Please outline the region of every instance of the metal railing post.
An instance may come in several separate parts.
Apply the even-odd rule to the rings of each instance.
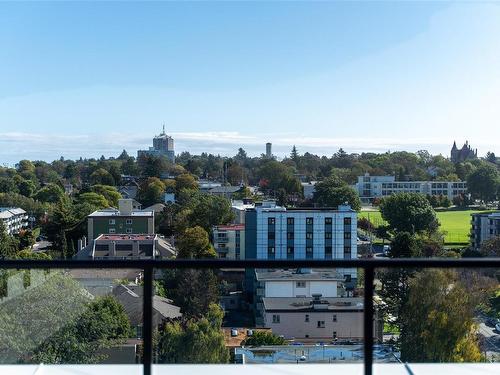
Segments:
[[[374,292],[374,267],[371,265],[367,265],[364,269],[365,273],[364,278],[364,375],[372,375],[373,356],[374,332],[374,306],[373,302]]]
[[[153,266],[149,264],[144,267],[143,313],[143,375],[151,375],[152,371],[153,349],[152,324],[153,285]]]

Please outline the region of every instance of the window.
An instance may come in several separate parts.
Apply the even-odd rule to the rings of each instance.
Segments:
[[[219,246],[217,247],[221,248],[225,248],[226,246],[226,244],[222,243],[217,245]]]
[[[351,232],[344,232],[344,239],[351,239]]]
[[[268,258],[273,259],[274,259],[275,255],[275,248],[273,247],[268,247]]]
[[[269,233],[268,231],[268,239],[274,240],[275,238],[275,233],[274,231],[270,231]]]
[[[330,232],[325,232],[325,239],[331,239],[332,237],[332,233]]]
[[[109,219],[109,225],[115,225],[115,219]]]
[[[287,232],[287,239],[294,239],[294,232]]]
[[[311,247],[306,247],[306,259],[312,259],[313,257],[313,248]]]
[[[330,259],[332,258],[332,247],[330,246],[325,246],[325,258]]]
[[[305,281],[297,281],[296,283],[296,287],[299,288],[305,288],[306,286],[306,285]]]
[[[344,220],[344,225],[351,225],[351,218],[349,217],[345,217]]]
[[[332,320],[333,322],[337,322],[337,316],[338,315],[334,314]]]
[[[131,234],[132,232],[132,228],[126,228],[126,232],[127,234]]]
[[[273,323],[279,324],[280,322],[280,315],[275,314],[275,315],[272,316],[272,319]]]
[[[309,318],[309,314],[306,314],[305,316],[305,320],[303,321],[308,322],[310,321]]]
[[[290,246],[291,247],[287,247],[287,258],[292,259],[293,259],[294,255],[294,247]]]
[[[109,228],[109,233],[112,234],[116,233],[116,229],[114,228]]]
[[[307,218],[306,219],[306,224],[309,225],[313,225],[313,218],[309,217]]]
[[[350,259],[351,257],[351,247],[349,246],[345,246],[344,249],[344,259]]]
[[[333,339],[337,339],[337,332],[335,331],[333,331]]]
[[[311,232],[307,232],[306,235],[306,239],[313,239],[313,233]]]
[[[317,328],[325,328],[325,321],[317,321]]]
[[[294,225],[294,219],[292,216],[291,218],[287,218],[287,225]]]
[[[325,225],[331,225],[332,223],[332,219],[331,217],[327,217],[326,219],[325,217]]]
[[[275,218],[268,218],[268,225],[275,225]]]
[[[126,219],[126,225],[132,225],[132,219]]]

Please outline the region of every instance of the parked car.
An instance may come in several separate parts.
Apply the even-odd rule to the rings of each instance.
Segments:
[[[496,329],[497,333],[500,333],[500,323],[497,323],[495,326],[495,331]]]

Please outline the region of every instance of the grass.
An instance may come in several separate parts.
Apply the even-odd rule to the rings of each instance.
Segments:
[[[447,211],[440,211],[436,212],[437,217],[441,225],[440,230],[446,232],[445,239],[445,244],[465,244],[469,242],[469,237],[471,225],[471,214],[485,211],[473,210],[449,210]],[[386,223],[384,222],[379,211],[361,211],[358,217],[366,217],[376,226]]]

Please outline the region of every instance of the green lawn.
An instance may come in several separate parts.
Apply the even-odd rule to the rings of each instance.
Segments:
[[[445,239],[445,243],[468,243],[471,223],[471,214],[483,211],[471,210],[462,210],[460,211],[454,210],[448,211],[440,211],[436,212],[439,221],[441,225],[440,230],[447,232]],[[372,223],[376,226],[385,223],[379,211],[361,211],[358,216],[369,218]]]

